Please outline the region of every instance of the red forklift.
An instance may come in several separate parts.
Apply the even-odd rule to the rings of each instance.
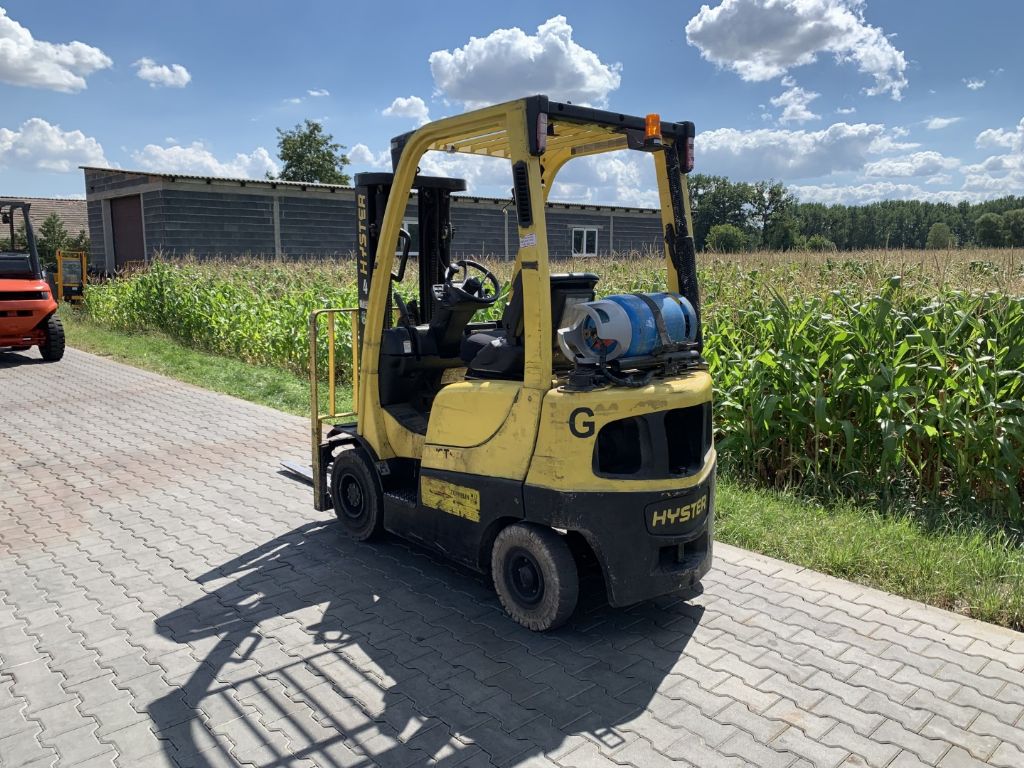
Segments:
[[[61,359],[65,349],[65,335],[60,320],[56,315],[58,305],[41,267],[32,226],[29,217],[30,204],[22,201],[0,200],[0,222],[5,226],[7,239],[0,238],[0,352],[21,352],[37,346],[44,361],[54,362]],[[24,231],[18,231],[19,224]]]

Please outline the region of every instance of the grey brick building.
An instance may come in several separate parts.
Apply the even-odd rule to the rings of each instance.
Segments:
[[[349,256],[356,250],[356,221],[354,191],[351,187],[266,180],[233,179],[84,167],[92,269],[109,272],[146,260],[154,255],[212,257],[262,256],[296,258]],[[661,247],[660,216],[654,209],[550,203],[547,214],[549,245],[552,256],[593,255]],[[507,208],[509,200],[461,195],[453,197],[452,219],[455,230],[452,252],[457,257],[482,256],[515,257],[518,241],[514,212]],[[411,201],[407,219],[416,222],[415,203]]]

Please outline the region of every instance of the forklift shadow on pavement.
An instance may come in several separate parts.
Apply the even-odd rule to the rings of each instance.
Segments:
[[[47,362],[35,353],[28,351],[20,352],[0,351],[0,370],[27,365],[44,364]]]
[[[624,611],[597,605],[581,608],[571,622],[553,634],[538,634],[509,623],[485,578],[390,537],[371,545],[354,543],[338,535],[337,523],[308,523],[251,550],[198,578],[208,594],[155,620],[159,634],[191,650],[184,670],[161,658],[171,690],[148,707],[151,724],[174,763],[207,768],[244,761],[260,766],[479,764],[513,765],[543,754],[571,752],[584,735],[596,747],[625,747],[635,739],[628,723],[647,712],[654,698],[686,678],[669,674],[680,659],[705,610],[676,596],[660,598]]]

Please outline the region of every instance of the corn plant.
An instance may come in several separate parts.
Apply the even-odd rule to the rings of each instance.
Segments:
[[[1024,522],[1024,342],[1024,275],[1011,250],[957,253],[751,254],[704,259],[701,270],[705,317],[705,353],[715,380],[717,441],[722,461],[737,473],[774,486],[801,488],[811,493],[981,511],[1000,524]],[[95,321],[122,331],[157,330],[204,350],[305,374],[308,363],[308,316],[314,309],[357,304],[353,262],[158,261],[142,272],[89,287],[85,305]],[[600,273],[602,294],[664,289],[664,262],[657,254],[622,254],[613,258],[576,260],[554,268]],[[350,375],[351,329],[345,316],[338,318],[336,357],[342,382]],[[490,265],[505,282],[511,277],[511,264],[503,262]],[[319,358],[326,361],[326,334],[321,332]],[[410,298],[414,276],[398,288]],[[501,301],[486,314],[500,316]]]

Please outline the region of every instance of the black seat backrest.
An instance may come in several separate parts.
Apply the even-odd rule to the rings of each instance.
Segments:
[[[509,296],[500,321],[500,327],[506,331],[506,338],[513,343],[521,343],[522,336],[524,331],[523,318],[522,279],[521,271],[516,273],[511,287]]]
[[[567,306],[584,301],[594,301],[594,289],[600,277],[591,273],[558,273],[550,275],[552,322],[554,332],[558,330]],[[515,343],[521,343],[524,331],[523,316],[522,283],[521,272],[517,272],[511,288],[510,295],[499,324],[506,332],[506,338]]]
[[[33,272],[31,259],[28,254],[13,252],[4,252],[0,254],[0,277],[33,277]]]

